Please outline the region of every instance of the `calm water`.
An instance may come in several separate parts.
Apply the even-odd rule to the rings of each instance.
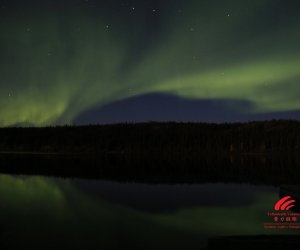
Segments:
[[[251,235],[275,233],[262,228],[266,218],[266,212],[272,210],[274,203],[279,199],[279,188],[241,184],[224,184],[220,183],[206,184],[153,185],[130,183],[121,183],[106,181],[95,181],[76,179],[67,179],[36,176],[19,176],[0,174],[0,244],[0,249],[126,249],[200,249],[206,245],[208,239],[216,236],[237,235]]]

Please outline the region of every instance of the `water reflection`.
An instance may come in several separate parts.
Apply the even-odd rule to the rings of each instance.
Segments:
[[[168,158],[148,154],[147,157],[138,155],[126,155],[122,156],[108,155],[103,156],[87,155],[47,155],[0,154],[0,173],[53,176],[95,179],[116,180],[122,182],[133,181],[143,183],[168,183],[172,184],[181,183],[248,183],[260,185],[273,185],[277,186],[287,184],[300,184],[300,155],[285,157],[279,154],[270,156],[266,155],[244,155],[239,157],[229,156],[219,156],[211,155],[205,156],[183,155],[171,156]]]
[[[207,207],[221,207],[225,208],[249,206],[256,202],[256,194],[263,191],[271,193],[276,193],[278,189],[273,187],[258,186],[258,187],[241,184],[223,184],[219,183],[213,184],[178,184],[173,185],[155,184],[156,185],[122,183],[106,181],[85,181],[80,180],[74,181],[74,185],[79,189],[95,198],[100,197],[112,203],[124,205],[128,207],[151,212],[173,212],[177,210],[188,208]]]
[[[38,249],[161,249],[198,249],[205,247],[209,238],[233,235],[252,235],[278,233],[270,231],[266,232],[263,226],[266,211],[270,210],[278,197],[279,189],[271,187],[236,184],[151,185],[102,181],[89,181],[77,179],[65,179],[34,176],[24,177],[8,175],[0,175],[0,225],[1,249],[19,249],[23,248]]]

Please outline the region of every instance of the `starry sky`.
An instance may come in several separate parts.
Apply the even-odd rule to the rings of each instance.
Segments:
[[[300,1],[296,0],[136,0],[129,1],[122,0],[0,0],[0,126],[30,125],[39,126],[65,124],[152,120],[209,121],[227,121],[284,118],[300,118]]]

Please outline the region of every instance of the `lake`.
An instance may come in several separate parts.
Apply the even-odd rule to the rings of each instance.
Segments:
[[[0,242],[1,249],[200,249],[205,248],[209,239],[221,236],[228,236],[295,233],[294,231],[265,229],[263,225],[268,219],[266,213],[272,210],[275,203],[279,198],[279,187],[259,185],[226,183],[160,184],[150,184],[96,180],[88,180],[77,178],[65,178],[22,175],[0,174]]]

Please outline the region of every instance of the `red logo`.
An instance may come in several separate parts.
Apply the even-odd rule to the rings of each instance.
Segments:
[[[275,205],[275,207],[274,207],[276,211],[280,211],[279,210],[283,211],[287,211],[291,209],[291,208],[295,206],[294,203],[296,202],[295,200],[291,200],[292,197],[291,196],[288,196],[284,197],[278,201]]]
[[[290,196],[286,196],[277,201],[277,202],[274,207],[275,211],[269,212],[267,213],[268,221],[264,223],[264,228],[267,229],[295,229],[300,230],[300,213],[296,212],[288,211],[292,208],[296,206],[296,201]]]

